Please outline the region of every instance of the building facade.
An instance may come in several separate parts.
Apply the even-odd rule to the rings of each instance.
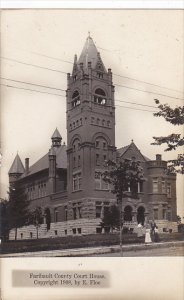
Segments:
[[[101,233],[102,229],[100,223],[105,211],[107,211],[112,204],[116,204],[116,198],[110,191],[109,185],[103,181],[101,175],[105,168],[104,164],[105,160],[113,160],[131,158],[140,160],[146,181],[136,188],[140,199],[133,199],[128,197],[123,201],[122,208],[124,219],[124,226],[134,229],[140,221],[143,225],[151,220],[156,222],[161,231],[176,230],[176,176],[166,175],[165,170],[168,164],[162,160],[161,155],[157,155],[155,160],[151,160],[143,156],[133,141],[127,146],[117,149],[115,145],[115,117],[114,88],[111,69],[106,70],[100,55],[90,35],[87,39],[79,59],[75,55],[72,73],[67,75],[67,89],[66,93],[67,109],[67,146],[62,143],[62,137],[57,129],[53,132],[51,147],[47,154],[30,167],[29,158],[25,158],[25,167],[22,163],[18,153],[9,171],[10,188],[18,180],[25,189],[30,205],[30,210],[40,206],[44,214],[44,222],[41,226],[39,232],[40,237],[46,237],[87,234],[94,233]],[[18,238],[36,238],[36,231],[33,225],[18,229]],[[15,238],[13,229],[10,233],[10,239]]]

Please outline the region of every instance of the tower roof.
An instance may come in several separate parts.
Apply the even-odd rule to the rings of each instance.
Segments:
[[[61,139],[62,139],[62,138],[57,128],[56,128],[51,138],[54,139],[56,138],[59,139],[57,138]]]
[[[18,154],[17,154],[15,158],[9,171],[9,174],[23,174],[25,171],[24,167],[20,158]]]
[[[83,63],[83,67],[85,70],[88,66],[88,62],[91,62],[91,67],[92,69],[96,68],[96,66],[99,61],[103,64],[102,62],[100,56],[100,55],[94,43],[93,39],[89,36],[87,38],[84,46],[78,61],[78,64]],[[104,65],[103,65],[104,69],[105,69]]]

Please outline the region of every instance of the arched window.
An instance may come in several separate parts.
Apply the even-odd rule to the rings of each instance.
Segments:
[[[94,99],[94,103],[102,105],[105,105],[106,103],[106,95],[104,91],[105,90],[100,89],[102,88],[97,88],[95,91]]]
[[[74,91],[74,92],[72,96],[72,107],[76,107],[76,106],[80,105],[80,96],[78,91]]]
[[[132,207],[128,205],[128,207],[127,205],[124,209],[124,221],[132,221]]]

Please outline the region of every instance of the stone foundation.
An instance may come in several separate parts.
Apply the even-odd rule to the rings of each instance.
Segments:
[[[83,235],[94,234],[97,232],[97,228],[101,228],[100,224],[101,220],[102,219],[79,219],[75,220],[72,220],[63,222],[51,223],[50,226],[50,230],[47,230],[47,226],[46,224],[42,224],[38,229],[38,238],[49,238],[67,236]],[[29,226],[25,226],[17,229],[17,240],[24,239],[36,239],[37,237],[37,231],[35,226],[31,225]],[[15,231],[13,228],[10,232],[9,237],[10,241],[15,239]]]

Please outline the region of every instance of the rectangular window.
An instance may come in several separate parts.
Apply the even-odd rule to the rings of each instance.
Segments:
[[[171,221],[171,211],[168,211],[167,215],[168,217],[168,221]]]
[[[68,214],[68,210],[66,205],[64,208],[64,216],[66,222],[67,220]]]
[[[77,218],[76,213],[76,207],[73,207],[73,219],[75,220]]]
[[[158,209],[154,209],[154,220],[158,220]]]
[[[58,209],[56,207],[54,210],[54,221],[57,222],[58,222]]]
[[[81,228],[77,228],[78,234],[81,234]]]
[[[162,180],[162,193],[166,193],[165,180]]]
[[[99,146],[99,141],[96,141],[95,145],[97,149]]]
[[[170,198],[171,198],[171,183],[167,183],[167,197]]]
[[[73,191],[76,191],[81,189],[81,173],[76,173],[78,174],[73,175]]]
[[[96,166],[100,165],[100,158],[99,154],[96,154]]]
[[[96,202],[96,218],[100,218],[101,217],[102,207],[102,203],[100,202],[101,203],[97,202],[99,203]]]
[[[162,214],[162,216],[164,220],[167,219],[167,210],[165,209],[163,209]]]
[[[74,235],[75,233],[76,235],[76,228],[74,228],[72,230]]]
[[[81,162],[80,155],[78,157],[78,167],[80,167],[81,166]]]
[[[158,178],[153,178],[153,193],[158,193]]]
[[[109,184],[103,180],[102,176],[100,171],[96,171],[95,174],[95,189],[105,190],[109,190]]]

